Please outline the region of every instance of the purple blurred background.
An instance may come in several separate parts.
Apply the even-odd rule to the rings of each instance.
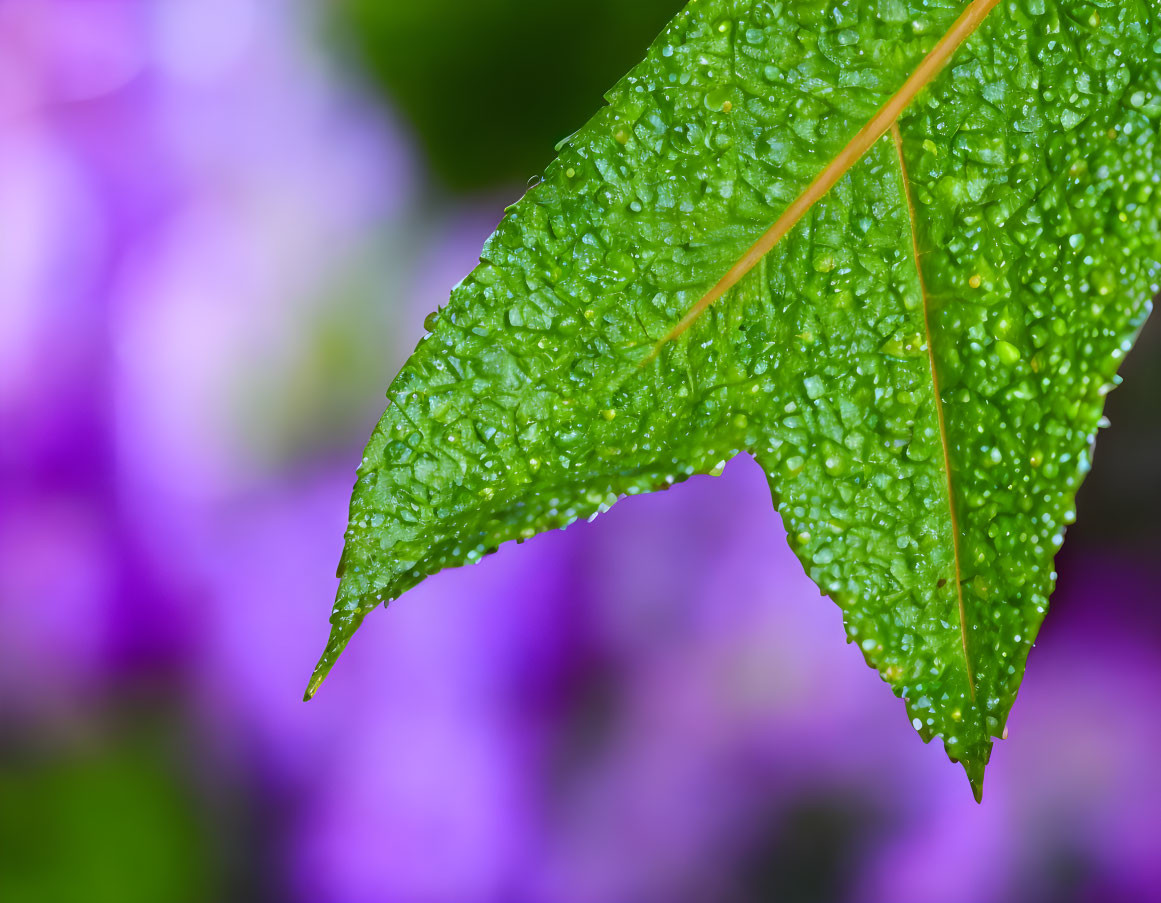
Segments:
[[[618,903],[665,901],[1150,901],[1161,894],[1161,605],[1161,345],[1155,320],[1129,364],[1060,565],[1061,584],[979,807],[960,770],[914,736],[901,705],[842,640],[841,618],[792,558],[757,465],[740,458],[723,475],[622,504],[598,521],[503,550],[477,567],[438,576],[370,620],[314,703],[298,701],[325,634],[354,470],[390,379],[422,332],[422,321],[466,272],[519,182],[490,183],[471,167],[473,129],[453,143],[414,113],[422,71],[379,68],[397,24],[360,19],[362,3],[251,0],[0,0],[0,901],[274,901],[341,903]],[[607,67],[623,71],[678,3],[656,0]],[[533,107],[511,139],[546,163],[556,123]],[[536,4],[477,0],[501,25],[482,53],[503,55],[503,16],[529,16]],[[443,87],[466,105],[506,103],[481,79]],[[448,0],[431,0],[438,29],[475,28]],[[598,96],[554,75],[549,84],[585,111]],[[545,34],[539,52],[556,60],[578,36]]]

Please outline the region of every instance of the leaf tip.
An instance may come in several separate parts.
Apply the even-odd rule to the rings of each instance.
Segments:
[[[329,674],[335,663],[362,622],[364,614],[344,613],[333,615],[331,632],[325,649],[315,667],[303,697],[303,702],[309,702],[315,695]]]
[[[971,786],[974,798],[977,804],[982,804],[983,800],[983,788],[985,773],[986,763],[973,761],[971,762],[965,761],[961,763],[964,768]]]
[[[303,696],[303,701],[308,702],[312,699],[323,682],[324,682],[328,672],[323,670],[320,663],[313,673]]]
[[[324,655],[315,667],[303,696],[303,702],[308,702],[312,700],[319,689],[326,679],[330,672],[331,664]]]

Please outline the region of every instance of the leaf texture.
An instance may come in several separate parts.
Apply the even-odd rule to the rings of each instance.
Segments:
[[[1091,457],[1105,397],[1161,283],[1161,8],[1157,0],[979,0],[970,4],[908,0],[694,0],[669,25],[640,64],[607,95],[607,106],[563,145],[541,182],[511,208],[394,383],[357,475],[329,643],[307,690],[313,694],[367,613],[442,569],[476,561],[502,544],[599,514],[622,497],[668,487],[747,451],[763,466],[794,550],[811,578],[842,610],[847,635],[900,698],[923,739],[940,738],[979,793],[994,737],[1001,737],[1055,581],[1053,562]]]

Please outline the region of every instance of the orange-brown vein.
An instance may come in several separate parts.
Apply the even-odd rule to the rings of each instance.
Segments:
[[[937,420],[942,449],[950,518],[956,589],[962,647],[971,698],[975,699],[975,681],[968,646],[968,630],[962,580],[960,541],[949,440],[935,356],[929,300],[920,255],[918,224],[910,180],[906,164],[901,131],[896,121],[890,128],[898,159],[911,231],[912,250],[922,302],[926,346],[930,367]]]
[[[920,91],[935,78],[962,43],[975,32],[1000,0],[973,0],[947,32],[901,87],[851,140],[757,242],[733,266],[722,278],[651,351],[642,366],[654,360],[665,345],[687,331],[700,315],[747,275],[760,260],[773,249],[813,206],[831,190],[834,186],[888,130]]]

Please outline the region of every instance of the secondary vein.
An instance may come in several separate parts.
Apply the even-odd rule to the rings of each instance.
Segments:
[[[975,681],[969,651],[965,600],[963,593],[959,528],[955,502],[955,493],[948,434],[935,356],[929,299],[924,277],[920,254],[918,224],[910,180],[905,159],[900,125],[896,122],[891,124],[891,132],[899,163],[911,231],[912,251],[920,289],[924,319],[925,339],[931,374],[937,419],[942,449],[950,518],[957,599],[962,647],[971,698],[976,699]]]
[[[881,107],[873,118],[863,127],[767,231],[720,280],[651,351],[642,366],[654,360],[665,345],[687,331],[702,313],[745,277],[761,259],[766,256],[818,201],[828,193],[837,183],[889,129],[915,97],[940,71],[959,46],[978,29],[999,0],[973,0],[947,32],[896,93]]]

